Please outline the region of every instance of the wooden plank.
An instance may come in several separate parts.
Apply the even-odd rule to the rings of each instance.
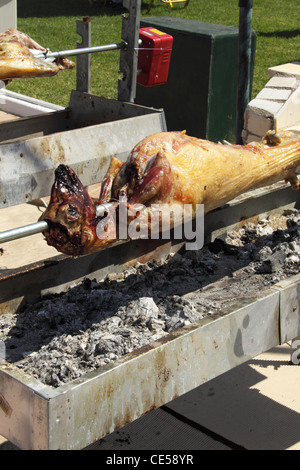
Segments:
[[[0,110],[0,122],[3,122],[8,121],[13,119],[17,119],[20,117],[14,114],[8,113]]]
[[[57,256],[58,252],[54,248],[47,245],[42,234],[37,234],[30,237],[5,243],[0,245],[0,271],[5,271],[18,268],[24,266],[50,258],[53,256]],[[42,209],[32,204],[24,204],[16,206],[9,207],[1,210],[0,228],[0,232],[10,229],[36,222],[42,214]]]

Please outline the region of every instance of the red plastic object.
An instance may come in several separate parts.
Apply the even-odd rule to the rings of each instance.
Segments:
[[[138,66],[138,72],[137,82],[142,85],[148,87],[163,84],[167,82],[173,42],[173,37],[166,33],[160,31],[153,27],[140,28],[140,34],[139,36],[143,43],[139,45]]]

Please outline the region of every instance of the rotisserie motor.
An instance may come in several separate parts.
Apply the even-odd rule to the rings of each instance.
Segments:
[[[100,198],[94,203],[72,169],[64,165],[60,165],[56,172],[49,205],[42,217],[48,222],[49,228],[44,234],[48,244],[56,247],[58,251],[71,255],[81,255],[97,251],[116,242],[116,226],[119,222],[123,200],[127,208],[138,204],[142,205],[139,220],[148,222],[148,209],[160,204],[169,205],[175,203],[181,205],[190,204],[195,211],[197,204],[204,204],[204,211],[208,212],[226,203],[247,191],[283,180],[289,181],[295,190],[300,188],[296,174],[300,169],[300,141],[291,133],[284,133],[281,140],[268,135],[269,145],[265,142],[249,144],[245,146],[219,144],[188,136],[183,132],[165,132],[149,136],[136,145],[125,163],[113,158],[102,184]],[[110,203],[101,215],[97,215],[96,205]]]

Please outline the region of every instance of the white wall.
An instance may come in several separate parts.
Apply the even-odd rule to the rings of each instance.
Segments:
[[[12,28],[17,28],[17,0],[0,0],[0,32],[3,32],[9,28],[14,27]]]

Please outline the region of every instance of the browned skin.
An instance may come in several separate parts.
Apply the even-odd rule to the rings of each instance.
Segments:
[[[47,50],[31,38],[28,35],[13,28],[11,28],[0,34],[0,42],[17,42],[26,47],[31,49],[35,49],[43,51]]]
[[[67,254],[74,255],[80,254],[85,250],[89,249],[90,244],[94,242],[96,235],[95,229],[96,219],[96,210],[95,205],[77,176],[72,169],[64,165],[60,165],[55,172],[55,182],[52,188],[50,204],[42,217],[49,223],[49,229],[44,234],[49,245],[55,246],[57,250]]]
[[[27,35],[15,29],[12,28],[0,34],[0,80],[8,80],[16,78],[29,78],[51,76],[57,74],[59,70],[73,68],[75,63],[65,58],[58,59],[52,63],[47,62],[42,59],[35,58],[30,49],[42,51],[46,51],[47,50]]]
[[[104,212],[102,218],[97,218],[95,206],[77,177],[71,169],[65,166],[60,166],[56,173],[56,179],[52,191],[50,204],[43,217],[49,222],[51,228],[45,235],[48,243],[61,251],[70,255],[77,255],[89,253],[105,248],[116,241],[116,227],[120,210],[119,199],[126,197],[126,207],[131,208],[138,203],[147,207],[142,212],[141,223],[148,221],[148,211],[156,204],[191,204],[195,210],[197,204],[204,204],[205,213],[215,209],[247,191],[283,180],[290,181],[294,189],[299,189],[299,182],[295,174],[300,168],[300,140],[293,140],[296,136],[285,133],[280,137],[268,136],[268,145],[255,143],[244,146],[218,144],[188,136],[183,132],[154,133],[136,145],[125,163],[114,158],[103,181],[100,197],[96,204],[101,204],[116,201],[108,211]],[[129,215],[128,222],[133,219]]]

